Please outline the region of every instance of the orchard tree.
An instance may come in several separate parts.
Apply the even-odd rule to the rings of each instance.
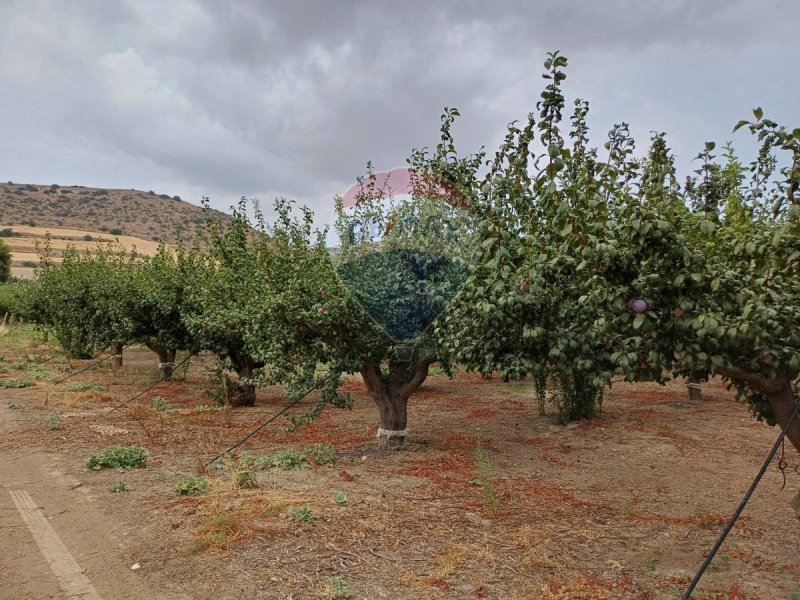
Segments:
[[[145,345],[158,356],[160,379],[171,380],[178,351],[196,352],[199,344],[184,321],[184,315],[190,311],[187,304],[189,300],[188,293],[189,282],[195,275],[182,245],[175,252],[162,243],[155,255],[143,258],[132,271],[134,282],[134,292],[129,299],[135,325],[131,338]]]
[[[88,251],[80,252],[72,246],[66,250],[61,263],[56,263],[50,258],[49,238],[39,250],[40,262],[35,281],[25,289],[24,307],[28,318],[49,328],[63,348],[76,358],[87,358],[110,347],[118,350],[135,338],[135,325],[132,301],[136,293],[132,273],[137,257],[128,255],[124,248],[114,244],[99,245],[95,253]]]
[[[476,171],[459,183],[472,195],[479,222],[474,271],[455,304],[436,329],[442,340],[461,361],[484,373],[499,371],[507,377],[533,376],[541,392],[549,379],[559,381],[564,418],[591,417],[613,377],[663,380],[674,374],[703,380],[717,374],[727,379],[749,402],[757,418],[785,427],[796,400],[800,363],[800,199],[800,129],[789,130],[768,119],[756,108],[753,121],[739,123],[761,142],[757,158],[745,168],[728,145],[720,162],[711,142],[698,157],[698,171],[681,187],[664,134],[655,134],[645,158],[637,158],[625,123],[611,129],[603,152],[588,146],[587,103],[575,101],[568,133],[561,131],[565,102],[561,89],[567,59],[554,52],[545,62],[547,84],[536,110],[521,127],[511,124],[506,139],[485,174]],[[788,438],[800,450],[800,419],[789,424]]]

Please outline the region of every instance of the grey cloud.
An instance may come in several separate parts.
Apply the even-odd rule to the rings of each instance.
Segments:
[[[666,130],[684,166],[706,139],[730,138],[730,126],[759,104],[778,119],[797,126],[796,104],[800,83],[792,74],[800,60],[800,6],[790,1],[727,0],[644,2],[510,1],[491,6],[483,2],[283,2],[199,0],[53,3],[35,0],[4,2],[0,11],[0,179],[153,189],[196,199],[209,194],[223,208],[242,195],[289,196],[321,208],[348,185],[371,158],[379,169],[399,166],[412,148],[436,143],[442,106],[458,106],[464,115],[456,130],[463,149],[497,145],[507,122],[532,111],[542,84],[540,66],[546,50],[560,49],[570,57],[566,94],[590,100],[594,142],[599,143],[612,123],[627,120],[643,145],[651,130]]]

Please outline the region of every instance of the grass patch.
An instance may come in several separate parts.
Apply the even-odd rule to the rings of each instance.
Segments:
[[[317,444],[312,447],[298,450],[280,450],[268,455],[243,455],[240,461],[240,465],[245,468],[276,468],[282,470],[302,470],[314,465],[319,466],[336,463],[336,454],[334,448],[329,444]]]
[[[353,594],[346,580],[340,576],[334,576],[329,578],[327,583],[328,595],[331,600],[348,600],[353,598]]]
[[[310,508],[306,506],[297,506],[290,509],[289,513],[292,518],[296,521],[306,523],[311,523],[313,520],[313,514]]]
[[[128,491],[130,489],[128,485],[125,481],[120,481],[111,485],[109,489],[111,493],[120,493]]]
[[[157,396],[151,400],[151,409],[158,411],[165,411],[174,407],[170,404],[165,397],[161,396]]]
[[[0,381],[0,388],[11,389],[21,389],[35,386],[37,384],[35,382],[30,380],[24,379],[4,379]]]
[[[74,381],[64,385],[62,389],[66,391],[77,392],[100,391],[104,390],[103,386],[86,382],[78,381]]]
[[[148,456],[147,450],[138,446],[127,446],[125,447],[109,447],[98,453],[90,456],[87,460],[86,464],[87,468],[94,470],[100,470],[106,468],[114,468],[127,469],[143,467],[145,466]]]
[[[181,495],[196,496],[206,495],[209,487],[209,481],[207,477],[201,476],[190,476],[179,481],[176,487],[176,491]]]
[[[66,417],[59,411],[56,411],[51,414],[44,420],[44,424],[48,429],[55,430],[60,429]]]
[[[483,494],[483,504],[486,511],[492,514],[496,512],[499,507],[501,497],[497,488],[492,461],[491,454],[479,445],[474,454],[475,467],[478,478],[475,482],[481,487]]]

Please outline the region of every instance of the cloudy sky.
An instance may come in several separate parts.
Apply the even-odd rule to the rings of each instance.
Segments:
[[[593,138],[599,146],[611,124],[626,120],[642,145],[652,130],[666,131],[685,168],[705,140],[744,140],[746,133],[730,134],[733,124],[760,104],[769,116],[792,127],[800,126],[800,6],[796,0],[544,0],[489,2],[382,2],[222,0],[2,0],[0,7],[0,181],[154,190],[194,201],[208,195],[216,207],[226,208],[243,194],[269,203],[276,196],[292,197],[326,211],[334,195],[345,190],[371,159],[379,170],[402,165],[411,148],[436,144],[442,106],[457,106],[463,116],[455,130],[461,150],[496,147],[507,123],[532,111],[542,86],[541,66],[546,50],[559,49],[570,58],[565,94],[590,100]]]

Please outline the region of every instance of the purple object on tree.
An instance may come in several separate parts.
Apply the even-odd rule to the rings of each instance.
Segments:
[[[632,301],[629,305],[634,312],[638,314],[643,313],[648,309],[648,305],[646,301],[642,299],[637,299]]]

